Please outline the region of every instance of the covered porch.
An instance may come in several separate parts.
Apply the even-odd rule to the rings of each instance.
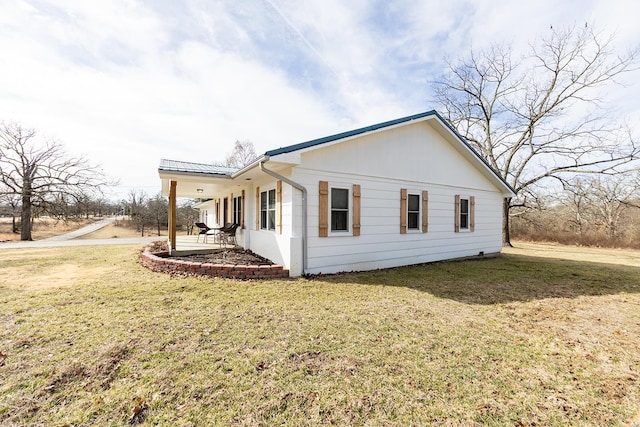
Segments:
[[[169,236],[169,250],[172,255],[184,255],[210,251],[226,247],[233,247],[223,243],[211,236],[207,236],[205,243],[202,235],[198,240],[198,235],[186,236],[178,236],[176,228],[177,218],[177,197],[183,197],[207,200],[220,193],[224,193],[232,181],[230,175],[235,169],[226,167],[185,162],[181,162],[163,159],[160,166],[159,171],[162,182],[162,193],[168,196],[169,220],[168,228]]]

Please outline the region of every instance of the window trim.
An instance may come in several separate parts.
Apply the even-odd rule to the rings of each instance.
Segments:
[[[277,197],[277,194],[275,186],[272,188],[268,188],[264,190],[260,189],[259,204],[259,230],[264,231],[276,232],[277,227],[276,226]],[[273,191],[273,199],[274,205],[273,209],[269,209],[269,194]],[[273,224],[273,228],[269,228],[269,213],[272,210],[274,218]],[[266,196],[266,208],[267,209],[263,210],[262,205],[262,196],[264,193]],[[262,214],[264,212],[266,212],[265,223],[266,221],[266,227],[263,227]]]
[[[329,185],[328,192],[328,236],[348,236],[352,235],[352,229],[353,201],[351,201],[353,189],[348,185]],[[333,211],[332,200],[332,193],[334,189],[347,191],[347,209],[340,211],[346,212],[347,230],[332,230],[332,215]]]
[[[232,223],[242,226],[242,215],[243,217],[242,200],[243,198],[241,194],[232,198]]]
[[[429,191],[424,189],[420,190],[413,188],[414,189],[400,188],[400,234],[407,234],[420,233],[424,234],[428,232],[429,210]],[[418,205],[418,210],[409,211],[409,197],[417,197]],[[417,214],[417,227],[409,228],[409,214],[413,215]]]
[[[458,215],[459,215],[459,232],[466,232],[470,231],[470,200],[469,196],[460,196],[459,203],[460,203]],[[462,206],[466,200],[466,212],[463,212]],[[463,217],[466,217],[466,226],[463,226]]]
[[[459,194],[455,196],[455,233],[469,233],[475,231],[475,196],[470,195],[466,194]],[[462,203],[463,199],[467,201],[467,210],[465,214],[462,210]],[[464,214],[467,218],[467,226],[465,227],[462,226],[462,220]]]
[[[407,233],[422,233],[422,196],[421,192],[408,190],[407,192],[406,227]],[[411,211],[409,208],[409,200],[412,196],[416,197],[418,201],[418,211]],[[415,228],[411,228],[410,225],[409,216],[413,212],[417,217],[417,224]]]

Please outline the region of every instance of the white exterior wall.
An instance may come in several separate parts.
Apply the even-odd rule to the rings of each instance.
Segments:
[[[308,273],[313,274],[386,268],[497,252],[501,251],[502,195],[495,186],[426,123],[423,122],[362,137],[302,154],[302,164],[294,169],[292,179],[306,187],[309,193],[308,207],[309,211]],[[319,207],[318,184],[320,180],[328,181],[330,186],[351,188],[353,184],[361,184],[361,236],[354,237],[349,233],[330,233],[329,237],[318,238],[318,213]],[[429,191],[428,232],[410,230],[405,234],[400,234],[400,188],[406,188],[412,193],[418,194],[423,190]],[[454,232],[455,198],[456,194],[475,197],[475,231]],[[353,221],[349,213],[350,230]]]
[[[294,161],[299,157],[300,163],[287,169],[278,169],[278,173],[306,187],[308,192],[308,264],[306,272],[311,274],[378,269],[500,252],[502,243],[502,205],[504,197],[492,181],[478,169],[477,162],[472,163],[426,121],[422,121],[301,151],[294,156],[283,156]],[[256,202],[256,187],[260,192],[276,188],[276,179],[266,175],[254,174],[251,181],[242,180],[242,185],[232,184],[227,194],[215,194],[216,198],[228,197],[232,192],[236,197],[244,187],[245,193],[244,219],[246,228],[237,232],[238,244],[287,268],[293,277],[303,274],[302,245],[303,203],[300,191],[282,182],[282,232],[260,229],[256,221],[256,213],[261,208]],[[349,233],[330,233],[329,237],[319,238],[319,181],[327,181],[332,186],[352,189],[353,184],[361,185],[361,236],[352,237],[352,197],[350,197]],[[428,231],[408,230],[406,234],[400,234],[400,191],[404,187],[411,194],[419,194],[425,190],[429,192]],[[475,231],[454,232],[455,195],[475,196]],[[206,209],[207,224],[215,222],[214,205]],[[279,156],[274,156],[265,166],[277,164]]]
[[[246,199],[246,215],[245,220],[247,227],[245,231],[248,236],[248,243],[245,247],[277,264],[281,264],[290,271],[290,275],[294,277],[302,274],[302,239],[300,227],[294,227],[294,218],[293,213],[297,190],[282,182],[282,233],[278,234],[278,230],[261,230],[256,222],[256,212],[260,207],[256,202],[255,192],[258,185],[261,192],[276,189],[276,179],[270,178],[255,183],[251,191],[251,198]],[[299,207],[296,212],[302,212]],[[301,206],[298,201],[297,207]]]
[[[200,203],[197,208],[199,212],[199,221],[204,223],[211,227],[215,225],[215,205],[213,200],[201,203]]]

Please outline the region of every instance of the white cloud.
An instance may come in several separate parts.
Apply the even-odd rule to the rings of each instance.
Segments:
[[[386,2],[324,0],[301,2],[289,0],[150,2],[127,1],[89,2],[78,0],[9,0],[0,15],[0,49],[6,59],[0,69],[0,120],[16,121],[62,140],[69,149],[102,163],[108,173],[121,178],[123,186],[144,187],[151,192],[159,188],[156,170],[160,157],[206,162],[223,159],[236,139],[251,139],[259,152],[433,108],[427,104],[429,77],[441,70],[441,59],[446,53],[454,58],[467,55],[471,46],[480,47],[501,40],[523,46],[552,26],[593,20],[607,31],[616,31],[623,46],[638,45],[639,39],[634,20],[640,7],[633,1],[520,2],[515,8],[509,0],[484,1],[416,2],[405,0]],[[627,110],[637,110],[637,85],[617,95]]]

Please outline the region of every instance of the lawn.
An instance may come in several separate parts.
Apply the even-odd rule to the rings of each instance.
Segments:
[[[5,425],[217,425],[257,426],[354,425],[388,426],[429,425],[577,425],[640,425],[640,267],[606,262],[614,256],[574,255],[572,260],[552,258],[556,252],[550,246],[522,246],[498,258],[424,265],[380,271],[291,280],[248,282],[169,276],[149,271],[137,265],[138,246],[123,246],[1,250],[0,259],[0,424]],[[626,251],[633,265],[640,255]]]

